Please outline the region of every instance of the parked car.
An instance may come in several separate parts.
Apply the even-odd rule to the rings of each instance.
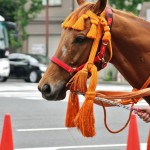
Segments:
[[[13,53],[8,56],[10,63],[10,76],[8,77],[12,78],[23,79],[27,82],[31,82],[34,83],[39,82],[39,81],[46,70],[48,63],[48,58],[45,56],[36,55],[28,54],[17,53]],[[41,56],[42,60],[42,61],[39,59],[36,58],[40,58]]]
[[[5,50],[1,50],[0,48],[0,82],[3,82],[7,80],[9,76],[10,70],[10,64],[8,58],[9,51]]]

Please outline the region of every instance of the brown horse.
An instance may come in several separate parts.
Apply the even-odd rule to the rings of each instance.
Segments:
[[[150,45],[149,47],[150,39],[149,37],[150,33],[150,23],[133,15],[133,14],[128,13],[111,8],[113,13],[113,22],[111,30],[111,38],[113,54],[112,58],[110,61],[121,73],[130,84],[132,86],[135,88],[140,89],[144,83],[150,75]],[[59,45],[57,50],[54,56],[66,64],[74,68],[78,67],[86,62],[87,62],[90,52],[92,46],[93,40],[86,37],[86,35],[90,28],[91,24],[89,20],[86,20],[85,25],[85,30],[81,31],[65,28],[63,31]],[[65,98],[67,89],[65,85],[70,79],[73,76],[55,63],[51,62],[46,71],[40,82],[38,87],[41,92],[43,97],[48,100],[60,100]],[[79,8],[75,10],[72,14],[73,14],[79,17],[83,14],[88,10],[93,11],[96,15],[100,15],[106,8],[107,0],[99,0],[95,3],[87,3],[83,0],[77,0],[78,4],[79,4]],[[106,50],[105,56],[105,60],[108,61],[110,53]],[[150,105],[150,97],[146,97],[145,99]],[[98,70],[102,68],[98,67]]]

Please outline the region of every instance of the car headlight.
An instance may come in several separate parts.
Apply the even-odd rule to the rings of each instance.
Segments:
[[[41,72],[45,72],[47,68],[48,67],[44,65],[40,65],[39,67],[41,71]]]

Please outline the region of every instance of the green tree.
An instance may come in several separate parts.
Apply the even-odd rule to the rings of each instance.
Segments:
[[[150,3],[150,0],[109,0],[110,5],[112,5],[116,7],[118,9],[123,9],[121,10],[125,9],[124,10],[132,12],[137,15],[138,13],[138,12],[137,8],[138,4],[142,4],[142,3],[147,1],[148,2],[149,1]]]
[[[12,35],[12,31],[9,32],[10,44],[11,48],[14,48],[21,47],[22,43],[27,37],[27,35],[26,28],[29,23],[31,19],[35,18],[37,14],[38,13],[43,9],[42,2],[41,0],[0,0],[0,4],[1,8],[0,11],[0,15],[2,15],[5,19],[7,21],[11,21],[16,23],[17,25],[18,35],[18,39],[16,42],[16,37],[15,39]]]

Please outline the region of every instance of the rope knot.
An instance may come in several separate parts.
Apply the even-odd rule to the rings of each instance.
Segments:
[[[90,73],[90,71],[94,65],[93,63],[87,63],[87,68],[89,71]]]
[[[137,98],[132,98],[132,102],[135,104],[140,100]]]
[[[110,32],[110,27],[109,26],[105,26],[104,28],[104,32]]]
[[[98,25],[99,22],[97,20],[91,19],[90,18],[90,22],[93,24]]]
[[[101,17],[100,18],[100,24],[104,26],[108,25],[107,24],[107,22],[105,18]]]
[[[105,26],[104,29],[104,35],[102,39],[103,41],[108,42],[111,40],[110,27],[109,26]]]
[[[86,93],[86,97],[90,97],[91,98],[86,100],[92,100],[93,101],[96,95],[96,92],[91,91],[87,91]]]

